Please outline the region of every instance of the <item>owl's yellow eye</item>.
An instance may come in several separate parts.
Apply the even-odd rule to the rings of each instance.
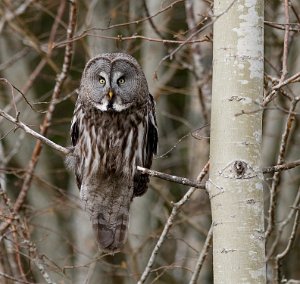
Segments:
[[[122,77],[118,79],[118,84],[121,85],[119,84],[124,84],[125,83],[125,79],[126,78]]]
[[[106,81],[103,77],[100,77],[99,82],[101,85],[105,85]]]

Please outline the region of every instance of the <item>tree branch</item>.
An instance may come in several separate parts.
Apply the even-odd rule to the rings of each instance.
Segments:
[[[23,129],[27,134],[29,134],[39,140],[45,144],[58,151],[65,155],[66,155],[71,152],[70,151],[69,149],[59,145],[55,143],[49,139],[44,136],[33,130],[25,124],[23,122],[19,121],[19,117],[15,118],[11,116],[2,110],[0,108],[0,115],[9,121],[15,124],[18,127],[15,129],[19,128]]]
[[[137,169],[144,174],[147,174],[153,177],[161,178],[162,179],[173,182],[181,184],[188,186],[194,187],[196,188],[205,189],[205,185],[204,184],[200,184],[199,182],[188,179],[188,178],[171,175],[164,173],[159,172],[154,170],[152,170],[138,166],[137,165]]]
[[[212,224],[208,233],[204,244],[198,259],[191,279],[189,283],[190,284],[196,284],[202,267],[208,253],[208,251],[212,243],[213,233],[213,224]]]

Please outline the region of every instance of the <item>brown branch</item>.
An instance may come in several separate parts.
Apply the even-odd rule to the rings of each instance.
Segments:
[[[268,224],[265,235],[266,239],[267,240],[270,236],[274,228],[275,222],[275,210],[277,202],[277,194],[278,186],[280,179],[280,172],[275,172],[273,176],[270,194],[270,203],[268,213]],[[285,129],[282,135],[279,153],[277,160],[277,165],[279,165],[283,164],[286,153],[286,149],[289,136],[292,128],[292,124],[294,120],[295,114],[293,113],[300,98],[295,98],[291,103],[290,107],[289,114],[286,121]]]
[[[280,223],[277,236],[276,237],[272,244],[271,248],[269,249],[267,257],[267,261],[271,258],[280,240],[280,238],[284,229],[289,223],[293,217],[300,203],[300,188],[299,188],[293,204],[291,207],[290,211],[286,218],[281,222]]]
[[[287,25],[289,30],[289,31],[300,32],[300,25],[297,23],[289,23],[288,25],[284,24],[277,23],[268,21],[264,21],[264,24],[271,27],[282,30],[285,30]]]
[[[73,37],[72,41],[75,41],[87,36],[90,35],[89,32],[94,31],[105,31],[117,28],[124,27],[135,24],[137,25],[155,17],[164,12],[168,10],[173,8],[173,6],[179,3],[184,2],[184,0],[178,0],[173,2],[164,8],[163,8],[157,12],[150,16],[145,17],[140,19],[125,23],[111,25],[105,28],[95,28],[95,27],[87,29],[80,34]],[[69,40],[58,43],[53,46],[56,47],[61,47],[67,44],[68,44]],[[135,37],[127,37],[127,39],[135,39]]]
[[[282,66],[282,70],[280,82],[284,81],[288,72],[287,70],[287,66],[289,43],[289,0],[284,0],[285,19],[285,27],[284,40],[283,53]]]
[[[9,121],[15,124],[18,127],[15,129],[19,128],[23,129],[27,134],[29,134],[45,144],[58,151],[66,155],[71,151],[66,148],[61,146],[53,142],[49,139],[48,139],[40,133],[36,132],[29,127],[18,119],[16,118],[14,118],[0,109],[0,115]]]
[[[29,284],[33,284],[37,282],[32,282],[24,281],[20,279],[18,279],[13,276],[7,274],[0,271],[0,276],[9,280],[12,280],[14,284],[15,283],[20,283]]]
[[[169,59],[172,60],[175,54],[176,53],[188,42],[192,40],[192,38],[193,38],[210,26],[211,26],[224,14],[233,6],[236,1],[237,0],[233,0],[224,11],[217,15],[215,15],[213,20],[212,20],[204,26],[197,30],[189,36],[188,35],[187,39],[171,52],[161,59],[159,63],[158,62],[158,67],[157,69],[160,67],[163,62]],[[157,70],[155,72],[158,73]]]
[[[297,229],[299,225],[299,219],[300,215],[299,212],[300,208],[298,206],[299,206],[299,202],[296,210],[292,231],[286,247],[283,251],[276,256],[275,260],[275,264],[276,278],[275,280],[277,280],[276,283],[279,283],[280,281],[281,275],[280,271],[281,263],[285,256],[289,253],[291,249],[293,244],[294,244],[296,235]]]
[[[270,173],[279,172],[287,170],[300,166],[300,160],[295,160],[295,161],[288,163],[277,165],[269,167],[267,167],[263,168],[263,173],[266,174]]]
[[[154,18],[150,16],[149,10],[147,5],[146,0],[143,0],[143,6],[147,17],[149,21],[149,23],[153,30],[157,35],[159,37],[163,39],[163,35],[162,34],[158,29],[154,23],[152,18]]]
[[[67,43],[76,41],[85,37],[88,36],[100,38],[113,40],[116,41],[125,41],[141,39],[147,41],[160,43],[167,44],[184,44],[182,43],[189,44],[198,43],[202,42],[211,41],[210,37],[204,36],[200,39],[196,40],[188,40],[190,41],[182,40],[172,40],[157,38],[153,38],[140,35],[124,36],[120,35],[116,36],[112,36],[100,35],[92,33],[87,32],[83,32],[82,34],[78,36],[73,38],[72,40],[60,42],[53,45],[53,48],[57,48],[65,46]]]
[[[276,85],[272,87],[272,89],[271,93],[267,96],[266,97],[263,102],[262,105],[264,107],[269,103],[280,89],[290,83],[300,82],[300,71],[289,78],[281,82],[280,82]]]
[[[199,44],[193,44],[192,46],[191,44],[191,49],[193,60],[193,66],[196,82],[198,94],[198,96],[201,108],[201,113],[203,117],[204,123],[204,124],[208,124],[209,122],[209,116],[204,95],[202,90],[203,86],[200,85],[200,81],[204,74],[204,69],[201,62],[201,58],[202,58],[200,46]],[[186,19],[189,29],[189,31],[194,31],[197,27],[197,25],[194,13],[194,8],[193,1],[191,0],[185,0]],[[208,131],[206,128],[206,133],[208,136]]]
[[[212,243],[213,233],[213,224],[212,224],[208,233],[204,244],[198,259],[191,279],[189,283],[190,284],[196,284],[202,267],[208,253],[208,251]]]
[[[206,188],[205,185],[199,183],[199,182],[188,179],[188,178],[171,175],[164,173],[159,172],[154,170],[147,169],[139,166],[137,166],[137,169],[144,174],[147,174],[151,176],[151,177],[155,177],[169,181],[185,185],[201,189],[205,189]]]

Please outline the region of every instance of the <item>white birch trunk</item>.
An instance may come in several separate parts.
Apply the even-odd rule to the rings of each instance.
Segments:
[[[257,111],[263,96],[263,0],[214,1],[214,13],[218,18],[214,24],[213,90],[211,128],[211,158],[210,179],[208,185],[211,201],[214,229],[213,233],[214,283],[265,283],[265,253],[263,203],[263,177],[260,164],[261,160],[262,111]],[[238,115],[244,112],[247,114]]]

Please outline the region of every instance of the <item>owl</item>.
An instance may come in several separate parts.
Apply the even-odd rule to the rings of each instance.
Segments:
[[[78,187],[80,191],[80,196],[84,209],[88,212],[100,249],[107,252],[115,252],[121,249],[127,238],[130,205],[134,197],[142,195],[146,192],[149,180],[148,176],[137,171],[137,166],[151,168],[153,155],[156,154],[158,139],[154,100],[149,91],[145,76],[138,62],[130,55],[123,53],[105,53],[92,58],[85,66],[81,80],[71,126],[71,139],[73,147],[71,153],[67,158],[67,162],[75,173]]]

